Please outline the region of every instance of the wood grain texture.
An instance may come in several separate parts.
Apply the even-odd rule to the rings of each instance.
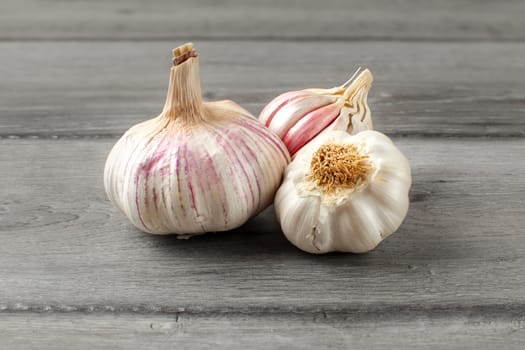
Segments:
[[[438,313],[430,315],[413,313],[401,313],[393,317],[385,315],[379,318],[361,314],[351,315],[299,315],[281,314],[252,317],[240,314],[236,315],[196,316],[189,315],[81,314],[76,313],[60,314],[0,314],[0,333],[3,345],[10,349],[20,348],[57,349],[172,349],[176,348],[193,349],[356,349],[458,349],[473,350],[503,348],[507,350],[522,349],[525,341],[525,315],[490,317],[476,314]]]
[[[525,36],[525,4],[519,0],[490,1],[462,0],[431,1],[403,0],[394,1],[382,0],[359,1],[333,0],[316,1],[312,0],[277,1],[271,0],[175,1],[163,0],[143,2],[139,0],[123,1],[114,0],[106,1],[14,0],[3,0],[0,4],[0,40],[55,39],[131,39],[135,40],[170,39],[186,40],[191,38],[294,39],[312,38],[350,40],[367,40],[382,39],[407,40],[523,40]]]
[[[204,96],[209,99],[232,99],[257,115],[265,104],[284,91],[314,87],[332,87],[345,81],[358,66],[369,67],[376,76],[369,98],[376,128],[390,135],[471,136],[506,136],[523,137],[525,133],[525,59],[525,46],[506,43],[413,43],[363,42],[355,43],[333,42],[218,42],[200,41],[195,43],[200,54]],[[0,43],[0,136],[41,137],[115,137],[134,124],[157,115],[163,106],[167,87],[171,49],[178,41],[147,43],[142,42],[24,43]]]
[[[0,348],[148,349],[341,348],[404,349],[522,349],[525,342],[525,140],[525,20],[525,2],[518,0],[491,1],[343,0],[238,0],[124,1],[1,0],[0,5],[0,307]],[[208,99],[233,99],[256,115],[268,101],[283,91],[313,87],[330,87],[345,81],[358,66],[369,67],[376,77],[369,98],[376,128],[390,135],[411,161],[414,179],[409,215],[400,230],[367,255],[333,254],[314,256],[301,252],[286,241],[270,208],[237,230],[183,240],[148,235],[138,231],[107,201],[102,182],[103,163],[116,138],[132,125],[158,114],[164,102],[172,47],[192,39],[200,53],[204,97]]]
[[[174,237],[151,236],[137,231],[107,202],[102,183],[102,171],[105,158],[115,140],[0,140],[0,177],[2,181],[0,209],[0,296],[0,309],[6,312],[38,311],[168,312],[213,313],[236,312],[251,314],[270,312],[353,312],[364,309],[378,313],[395,313],[405,309],[428,310],[443,308],[476,310],[488,306],[525,313],[525,239],[525,213],[524,144],[522,140],[430,139],[403,138],[395,140],[411,161],[413,172],[412,204],[407,218],[400,230],[380,245],[377,250],[365,255],[337,254],[314,256],[299,251],[286,241],[270,209],[235,231],[181,240]]]

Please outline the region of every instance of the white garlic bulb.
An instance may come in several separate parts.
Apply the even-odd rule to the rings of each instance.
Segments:
[[[375,131],[364,131],[352,136],[346,132],[336,130],[324,133],[301,149],[286,169],[284,180],[276,195],[275,202],[276,215],[288,240],[301,249],[311,253],[324,253],[333,251],[352,252],[366,252],[374,248],[385,238],[398,229],[407,213],[409,204],[409,191],[411,184],[411,171],[408,161],[387,136]]]
[[[368,93],[373,80],[370,70],[366,69],[359,74],[359,70],[343,85],[329,89],[312,88],[303,90],[286,92],[278,96],[266,105],[259,115],[259,120],[282,139],[292,156],[306,144],[324,131],[333,130],[344,130],[350,133],[356,133],[364,130],[373,129],[371,114],[367,102]]]
[[[289,154],[281,140],[245,110],[231,101],[203,102],[201,98],[198,58],[192,44],[186,44],[174,50],[174,65],[171,69],[169,88],[165,106],[160,116],[131,127],[115,145],[107,158],[104,174],[105,189],[111,202],[124,213],[137,228],[148,233],[193,235],[208,232],[229,230],[239,226],[271,204],[289,159]]]

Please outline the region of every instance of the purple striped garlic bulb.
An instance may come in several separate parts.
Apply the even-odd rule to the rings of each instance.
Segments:
[[[292,156],[305,145],[324,131],[333,130],[343,130],[355,134],[361,131],[373,129],[372,121],[367,101],[368,92],[371,86],[373,79],[371,72],[366,69],[358,75],[359,70],[343,85],[329,89],[308,89],[283,93],[270,102],[260,113],[259,120],[267,127],[281,137]]]
[[[173,50],[175,64],[171,69],[168,93],[164,108],[159,116],[136,125],[129,129],[114,146],[107,159],[104,172],[104,185],[110,201],[127,216],[134,226],[143,231],[155,234],[172,234],[191,235],[234,229],[270,205],[281,182],[284,170],[290,159],[289,153],[280,139],[240,106],[231,101],[203,102],[201,96],[198,58],[192,44],[188,43]]]

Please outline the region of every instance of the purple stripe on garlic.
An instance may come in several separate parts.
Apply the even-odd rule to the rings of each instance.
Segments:
[[[186,44],[174,50],[176,65],[171,68],[168,92],[164,109],[158,117],[136,125],[129,129],[115,145],[107,158],[104,174],[104,182],[107,194],[112,203],[126,215],[133,225],[148,233],[191,235],[234,229],[270,205],[281,182],[284,170],[290,159],[289,153],[281,140],[244,109],[231,101],[203,102],[201,97],[198,58],[192,44]]]

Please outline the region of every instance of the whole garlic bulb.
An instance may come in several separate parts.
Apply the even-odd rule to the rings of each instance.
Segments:
[[[364,131],[355,135],[351,135],[343,131],[334,130],[325,133],[299,151],[287,168],[283,182],[276,195],[275,206],[277,217],[288,240],[301,249],[311,253],[324,253],[334,251],[362,253],[371,250],[400,226],[408,211],[409,201],[408,195],[411,184],[411,171],[408,161],[387,136],[375,131]]]
[[[289,159],[289,154],[281,140],[241,107],[231,101],[203,102],[201,98],[198,57],[191,43],[174,49],[174,65],[171,69],[168,93],[164,108],[160,115],[130,128],[114,146],[107,159],[104,174],[105,189],[111,202],[124,213],[137,228],[146,232],[157,234],[176,234],[193,235],[208,232],[229,230],[237,227],[271,204]]]
[[[292,156],[306,144],[322,132],[330,130],[344,130],[350,133],[356,133],[364,130],[373,129],[371,114],[367,102],[367,97],[373,78],[370,70],[366,69],[358,75],[359,70],[343,85],[329,89],[309,89],[287,92],[278,96],[267,105],[259,115],[259,120],[282,139]]]

